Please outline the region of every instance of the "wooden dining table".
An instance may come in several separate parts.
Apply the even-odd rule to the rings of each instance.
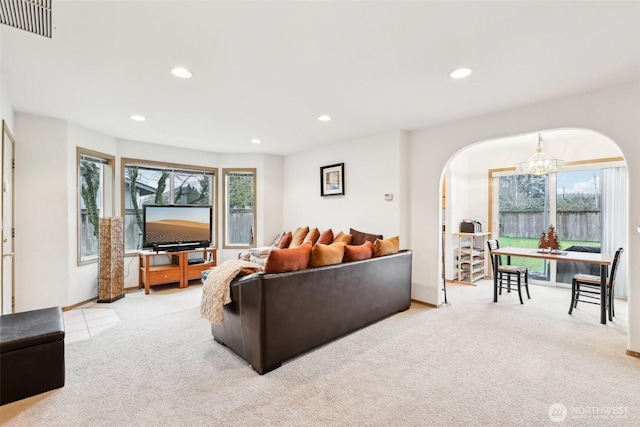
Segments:
[[[543,252],[539,252],[538,249],[511,247],[505,247],[490,251],[493,258],[493,274],[494,296],[494,302],[497,302],[498,296],[498,256],[507,256],[507,264],[510,264],[512,256],[570,262],[576,262],[588,264],[600,265],[600,284],[601,288],[600,303],[600,323],[606,324],[606,298],[608,269],[612,262],[612,256],[607,254],[583,252],[565,251],[561,251],[557,253]]]

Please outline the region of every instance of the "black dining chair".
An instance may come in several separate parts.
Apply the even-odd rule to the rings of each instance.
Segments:
[[[516,282],[520,303],[523,304],[521,289],[524,285],[527,294],[527,298],[530,299],[530,295],[528,285],[528,267],[502,263],[502,256],[497,256],[498,266],[497,272],[498,276],[497,280],[500,296],[502,293],[502,288],[507,289],[507,292],[511,292],[511,280],[514,275],[516,278]],[[495,271],[494,266],[494,261],[493,250],[500,248],[498,239],[487,240],[491,261],[492,271]],[[506,284],[502,282],[506,277]]]
[[[573,309],[576,308],[579,301],[599,305],[601,296],[601,278],[599,275],[579,274],[575,274],[572,280],[572,296],[569,314],[572,314]],[[615,283],[615,277],[623,249],[619,248],[616,252],[613,259],[609,275],[606,281],[606,290],[605,301],[607,305],[608,317],[611,322],[614,315],[615,317],[614,304],[614,299],[613,294]]]

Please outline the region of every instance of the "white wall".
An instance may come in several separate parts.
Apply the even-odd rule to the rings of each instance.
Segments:
[[[634,196],[640,193],[640,81],[588,93],[522,107],[503,112],[411,132],[410,139],[411,152],[412,248],[414,252],[414,297],[435,304],[441,303],[439,254],[440,228],[440,180],[443,170],[451,158],[464,147],[480,142],[549,129],[573,128],[594,130],[608,137],[618,145],[627,163],[629,186],[630,229],[627,247],[629,260],[640,259],[640,235],[635,230],[640,223],[640,198]],[[628,349],[640,352],[640,311],[632,308],[640,305],[640,270],[629,269],[629,320]]]
[[[258,224],[258,238],[256,242],[256,246],[265,246],[271,244],[276,235],[282,232],[283,228],[283,212],[284,158],[280,156],[264,155],[262,166],[258,171],[258,190],[257,209],[260,213],[259,218],[262,222]]]
[[[13,134],[14,121],[13,116],[13,110],[11,101],[7,93],[5,83],[2,72],[2,63],[3,59],[2,52],[2,31],[0,31],[0,120],[5,120],[10,130]]]
[[[63,306],[68,305],[70,276],[68,267],[75,252],[69,245],[69,235],[73,228],[73,223],[68,211],[69,188],[67,180],[69,168],[76,169],[69,161],[67,145],[68,131],[67,123],[61,120],[38,117],[16,113],[14,119],[16,145],[15,154],[16,163],[15,174],[15,214],[14,222],[16,234],[15,239],[15,289],[16,311],[21,311],[58,305]]]
[[[284,163],[284,204],[283,223],[284,229],[292,231],[301,226],[317,227],[322,232],[330,227],[336,234],[340,231],[348,233],[350,228],[369,233],[381,234],[385,237],[400,236],[400,248],[408,247],[410,237],[408,233],[408,211],[400,209],[408,204],[407,170],[403,168],[408,159],[406,136],[401,132],[391,132],[350,141],[346,141],[287,156]],[[344,176],[345,196],[320,197],[320,167],[344,162]],[[384,195],[388,193],[393,194],[393,201],[385,201]]]
[[[5,86],[4,80],[2,79],[1,68],[0,66],[0,119],[5,121],[10,130],[13,136],[14,130],[14,125],[13,110],[11,101],[7,93]]]

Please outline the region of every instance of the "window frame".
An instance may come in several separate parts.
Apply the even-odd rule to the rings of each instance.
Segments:
[[[498,202],[494,199],[494,194],[498,193],[499,178],[503,176],[516,175],[516,167],[488,169],[488,225],[490,236],[496,238],[500,230],[493,230],[494,220],[499,214]],[[624,166],[624,157],[611,157],[586,160],[565,162],[565,168],[559,172],[563,172],[594,169],[599,169]],[[545,227],[550,223],[552,224],[556,223],[557,213],[557,179],[556,172],[550,174],[546,184],[553,187],[553,197],[549,201],[550,205],[545,219],[547,223]],[[567,287],[566,283],[557,283],[556,278],[557,268],[556,261],[553,260],[549,262],[549,278],[545,280],[533,280],[534,283],[538,283],[547,284],[551,282],[562,287]]]
[[[222,179],[222,202],[223,216],[222,220],[223,226],[223,249],[247,249],[256,247],[256,238],[258,233],[257,226],[257,190],[258,186],[257,181],[257,168],[223,168],[221,177]],[[228,200],[227,193],[227,175],[234,172],[252,172],[254,177],[253,184],[254,203],[253,206],[253,241],[247,245],[229,244],[227,241],[229,235],[227,222],[228,216],[228,208],[227,204]]]
[[[210,188],[211,193],[210,200],[213,207],[212,212],[213,217],[212,222],[213,226],[210,247],[214,248],[218,248],[218,212],[219,208],[218,197],[218,173],[219,169],[205,166],[175,163],[133,158],[126,158],[122,157],[120,165],[121,189],[121,215],[124,219],[126,215],[126,199],[127,195],[126,188],[126,168],[135,165],[151,169],[187,172],[191,171],[196,172],[204,172],[212,174],[212,180]],[[136,256],[142,248],[134,249],[126,249],[126,241],[125,243],[125,257],[130,256]]]
[[[114,205],[115,195],[114,191],[115,185],[115,156],[80,147],[76,147],[76,190],[77,194],[76,201],[76,217],[77,225],[76,230],[77,234],[76,239],[77,246],[76,251],[77,256],[76,261],[78,266],[97,263],[99,259],[99,251],[94,255],[86,257],[82,257],[82,192],[81,187],[82,183],[81,172],[81,161],[85,158],[93,158],[100,161],[104,166],[102,177],[102,203],[99,218],[107,217],[112,215],[114,211]]]

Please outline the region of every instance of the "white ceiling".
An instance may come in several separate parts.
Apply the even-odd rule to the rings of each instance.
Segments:
[[[1,67],[4,91],[15,111],[57,117],[121,138],[221,152],[287,154],[326,144],[394,130],[411,130],[632,81],[640,78],[640,2],[516,1],[333,2],[311,1],[268,2],[214,1],[53,1],[53,37],[49,39],[0,24]],[[462,65],[475,69],[466,80],[450,80],[448,72]],[[172,76],[169,69],[178,65],[190,68],[194,77],[186,81]],[[129,120],[131,114],[142,114],[148,119],[143,124]],[[318,122],[317,116],[327,113],[334,119],[328,123]],[[262,144],[250,144],[251,138],[261,138]]]

